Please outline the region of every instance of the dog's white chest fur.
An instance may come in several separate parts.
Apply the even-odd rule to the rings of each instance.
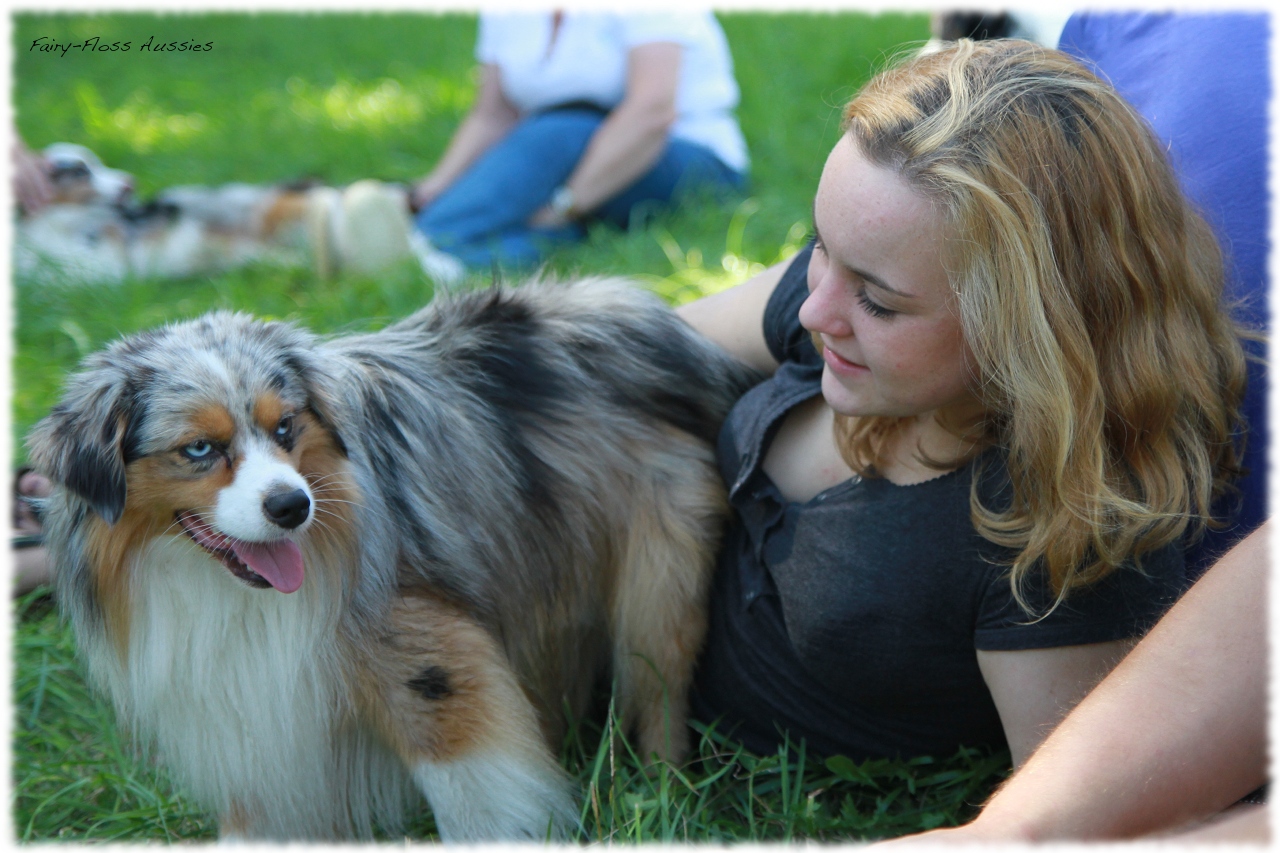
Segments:
[[[185,537],[161,536],[138,555],[133,566],[130,640],[124,672],[111,648],[97,651],[113,659],[94,669],[113,673],[108,685],[120,711],[136,731],[150,737],[186,789],[231,815],[271,802],[272,814],[257,814],[253,823],[277,838],[303,838],[363,831],[374,812],[401,813],[406,786],[391,784],[392,790],[370,790],[405,775],[391,755],[351,724],[336,642],[338,596],[313,588],[324,580],[313,575],[296,594],[247,588]],[[347,814],[358,827],[329,825],[336,815]]]

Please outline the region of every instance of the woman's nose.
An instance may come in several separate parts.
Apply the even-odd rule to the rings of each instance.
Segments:
[[[850,301],[847,297],[844,285],[828,272],[823,272],[811,286],[810,294],[799,309],[799,319],[803,327],[809,331],[834,337],[846,337],[852,334],[849,312]]]

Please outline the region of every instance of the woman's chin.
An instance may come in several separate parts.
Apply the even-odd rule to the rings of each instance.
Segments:
[[[824,370],[821,384],[823,399],[830,408],[838,414],[850,417],[867,416],[873,416],[880,413],[871,410],[866,395],[849,388],[832,375],[830,370]]]

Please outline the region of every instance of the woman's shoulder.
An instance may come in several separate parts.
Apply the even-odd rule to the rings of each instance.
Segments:
[[[765,307],[763,319],[763,327],[766,343],[775,360],[780,363],[793,361],[808,365],[822,365],[821,357],[815,348],[809,333],[799,322],[799,308],[808,296],[807,273],[813,247],[812,241],[796,255],[780,279]]]

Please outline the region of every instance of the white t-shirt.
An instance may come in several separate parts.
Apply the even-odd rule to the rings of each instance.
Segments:
[[[564,12],[554,46],[551,42],[553,15],[549,12],[480,13],[476,58],[479,62],[497,65],[501,71],[504,95],[520,110],[526,113],[567,102],[587,100],[609,109],[619,103],[625,92],[628,51],[640,44],[673,41],[683,46],[675,106],[678,116],[671,130],[671,135],[707,146],[729,167],[744,172],[749,164],[745,143],[732,111],[740,94],[732,70],[732,61],[724,35],[712,12],[673,14],[570,11]]]

